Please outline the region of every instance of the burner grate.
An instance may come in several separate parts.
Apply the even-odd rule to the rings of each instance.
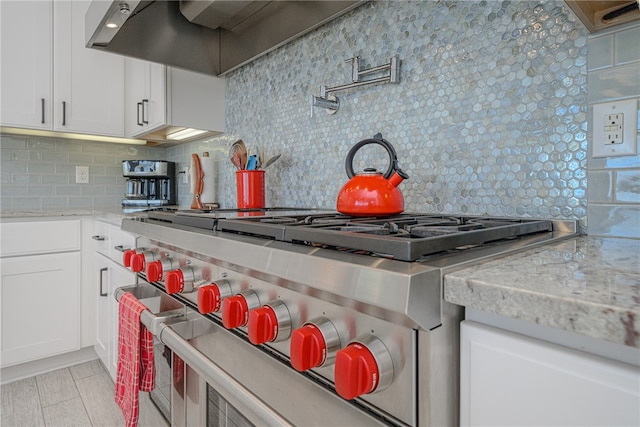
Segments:
[[[553,231],[552,221],[540,220],[477,217],[465,217],[412,214],[403,214],[393,217],[378,218],[374,217],[361,218],[335,214],[318,214],[278,217],[220,219],[216,227],[220,231],[250,234],[282,241],[318,246],[327,246],[384,255],[401,261],[415,261],[427,255],[463,247],[472,247],[486,243],[534,233]]]

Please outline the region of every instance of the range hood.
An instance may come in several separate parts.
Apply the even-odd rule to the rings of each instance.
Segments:
[[[640,20],[640,0],[564,0],[567,5],[591,33]]]
[[[212,75],[222,75],[241,66],[334,19],[363,3],[363,0],[338,1],[291,0],[271,1],[210,0],[152,1],[124,0],[110,1],[93,0],[85,17],[87,47],[105,50],[124,55]]]

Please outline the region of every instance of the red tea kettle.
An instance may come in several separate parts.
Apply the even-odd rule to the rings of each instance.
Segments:
[[[347,175],[350,179],[340,190],[337,200],[337,210],[341,213],[354,216],[362,216],[377,215],[382,216],[398,214],[404,211],[404,199],[400,190],[397,186],[405,179],[410,178],[407,174],[397,167],[397,156],[394,147],[378,133],[371,139],[366,139],[359,142],[352,147],[347,156],[345,163]],[[378,144],[385,148],[390,158],[390,165],[384,175],[373,168],[365,168],[363,172],[355,174],[353,168],[353,158],[359,149],[368,144]]]

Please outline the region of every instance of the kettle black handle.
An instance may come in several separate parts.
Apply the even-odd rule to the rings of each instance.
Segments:
[[[375,143],[384,147],[389,155],[390,161],[389,167],[384,175],[384,179],[389,179],[396,170],[404,179],[408,179],[408,175],[397,167],[397,155],[395,150],[391,144],[383,138],[381,133],[377,133],[373,138],[363,140],[355,144],[349,151],[345,161],[346,172],[349,178],[353,178],[355,175],[353,167],[353,160],[357,151],[361,148],[366,145]]]

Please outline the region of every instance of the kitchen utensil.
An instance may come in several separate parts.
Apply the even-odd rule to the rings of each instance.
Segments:
[[[263,167],[263,169],[265,169],[277,161],[281,156],[281,154],[279,154],[277,155],[272,157],[267,160]]]
[[[203,207],[200,199],[203,189],[204,184],[203,177],[204,179],[204,174],[199,156],[195,153],[193,153],[192,156],[191,168],[192,172],[191,191],[193,194],[193,198],[191,206],[191,209],[202,209]]]
[[[232,154],[231,161],[233,163],[237,170],[242,170],[242,166],[241,163],[240,158],[237,152]]]
[[[242,140],[238,140],[232,144],[229,154],[230,159],[235,166],[238,170],[242,170],[246,169],[248,157],[246,146]]]
[[[337,200],[337,210],[342,213],[355,216],[380,215],[391,215],[400,213],[404,211],[404,200],[398,185],[409,176],[397,166],[397,156],[394,147],[378,133],[371,139],[366,139],[359,142],[352,147],[347,156],[345,163],[347,175],[350,179],[340,190]],[[385,148],[389,156],[390,162],[389,167],[384,175],[373,168],[365,168],[363,172],[355,174],[353,168],[353,158],[359,149],[368,144],[377,144]]]
[[[255,155],[250,155],[247,162],[246,170],[255,170],[258,168],[257,165],[257,159]]]

